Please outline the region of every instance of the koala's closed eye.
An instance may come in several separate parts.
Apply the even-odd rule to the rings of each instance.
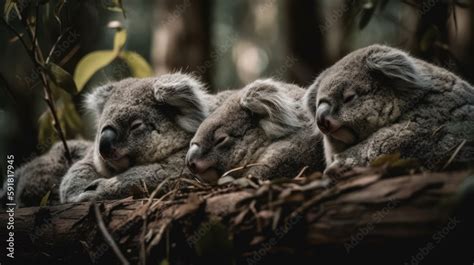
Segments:
[[[140,129],[143,129],[145,127],[145,123],[141,120],[136,120],[132,122],[130,128],[131,131],[136,131]]]
[[[350,92],[344,93],[343,98],[343,103],[347,103],[351,102],[357,98],[357,94],[353,91],[348,91]]]
[[[219,147],[224,147],[229,144],[230,140],[230,136],[226,134],[218,134],[220,135],[215,135],[214,144],[214,146]]]

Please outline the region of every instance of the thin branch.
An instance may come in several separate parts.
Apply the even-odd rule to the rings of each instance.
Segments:
[[[68,27],[57,39],[53,45],[47,57],[45,62],[48,63],[51,59],[51,57],[56,49],[57,46],[64,37],[72,28],[73,27]]]
[[[123,264],[128,265],[130,264],[125,257],[108,231],[103,220],[101,213],[98,206],[94,201],[93,203],[94,210],[97,218],[97,223],[99,228],[103,235],[106,242],[112,249],[121,262]]]
[[[442,170],[444,170],[451,164],[454,159],[458,154],[467,141],[467,140],[464,139],[457,147],[449,159],[443,167]]]
[[[264,166],[268,167],[268,165],[260,163],[252,163],[247,165],[235,168],[229,170],[222,175],[221,178],[227,176],[231,173],[246,169],[251,167],[260,166]]]
[[[37,40],[33,36],[32,30],[28,24],[25,25],[27,34],[33,42],[31,51],[23,38],[17,30],[13,27],[2,17],[2,21],[5,25],[12,33],[16,35],[24,47],[34,65],[39,71],[41,78],[40,78],[43,85],[44,94],[44,98],[53,117],[53,125],[58,135],[62,142],[65,149],[66,157],[69,163],[72,163],[70,152],[66,142],[64,134],[60,125],[58,117],[56,112],[56,108],[51,96],[52,94],[48,82],[47,78],[44,72],[44,67],[41,61],[43,58],[41,50],[37,44],[38,44]]]
[[[59,119],[57,115],[55,103],[53,98],[52,93],[45,70],[44,62],[44,57],[38,41],[34,35],[38,28],[36,23],[36,27],[33,31],[33,27],[26,18],[24,21],[22,21],[26,29],[26,31],[32,41],[33,55],[34,61],[37,68],[40,74],[42,85],[43,83],[44,99],[48,106],[50,113],[53,118],[53,125],[65,149],[66,158],[69,164],[73,163],[72,162],[72,158],[66,140],[64,133],[60,125]],[[35,19],[38,20],[38,15]]]

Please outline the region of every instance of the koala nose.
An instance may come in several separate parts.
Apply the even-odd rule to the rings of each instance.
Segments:
[[[209,159],[203,158],[203,150],[204,150],[199,144],[195,143],[193,143],[189,149],[187,154],[186,157],[186,163],[187,167],[191,170],[191,172],[198,175],[205,172],[216,164],[216,161]]]
[[[199,170],[197,160],[200,156],[202,152],[201,153],[201,149],[199,145],[195,143],[192,143],[187,153],[186,158],[186,163],[188,168],[194,173],[198,172]]]
[[[328,117],[330,114],[331,107],[329,103],[323,102],[324,103],[320,103],[317,109],[316,114],[316,122],[319,129],[324,133],[328,133],[330,130],[331,125],[329,120]]]
[[[114,150],[113,146],[117,138],[117,134],[115,130],[111,127],[107,127],[105,128],[104,128],[101,134],[99,142],[99,151],[101,155],[101,156],[105,158],[110,157]]]

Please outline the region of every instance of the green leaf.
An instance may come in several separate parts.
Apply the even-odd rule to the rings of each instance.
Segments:
[[[10,20],[9,19],[9,16],[11,12],[15,6],[16,4],[16,0],[7,0],[5,1],[4,10],[4,16],[6,21]]]
[[[125,44],[127,38],[127,34],[126,30],[122,29],[118,29],[114,37],[114,45],[113,49],[117,54],[122,51]]]
[[[64,116],[61,118],[63,119],[67,129],[74,135],[79,134],[82,129],[83,128],[81,119],[75,108],[71,98],[66,99],[68,100],[64,99],[63,105],[64,103]]]
[[[70,74],[62,68],[59,66],[53,63],[47,63],[46,68],[48,75],[53,82],[59,87],[65,91],[72,95],[74,95],[78,92],[74,80]]]
[[[378,167],[389,164],[392,164],[400,160],[401,158],[400,153],[398,152],[391,154],[386,154],[379,156],[372,161],[371,164],[372,167]]]
[[[117,12],[121,12],[125,18],[126,16],[125,11],[123,7],[122,0],[111,0],[107,1],[102,1],[104,7],[111,11]]]
[[[48,109],[47,111],[43,112],[39,119],[39,127],[38,142],[42,145],[49,148],[49,146],[45,146],[49,143],[55,142],[56,137],[54,128],[52,122],[52,117]]]
[[[42,207],[47,206],[51,192],[51,190],[47,192],[42,198],[40,202],[40,205],[38,206]]]
[[[151,67],[147,62],[142,56],[135,52],[128,51],[124,51],[120,56],[120,58],[124,60],[128,66],[130,70],[133,77],[146,77],[153,76],[153,71]]]
[[[74,74],[74,79],[79,93],[82,90],[86,84],[95,73],[112,62],[116,58],[117,54],[113,51],[96,51],[90,53],[81,59],[76,68]]]

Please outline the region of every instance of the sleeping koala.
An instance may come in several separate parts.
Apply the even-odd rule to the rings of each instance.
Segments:
[[[324,170],[324,161],[321,135],[313,132],[303,109],[299,103],[305,92],[301,87],[268,79],[255,81],[230,97],[207,118],[199,127],[191,142],[186,158],[188,168],[202,180],[209,183],[215,183],[226,171],[242,166],[253,164],[258,164],[238,172],[231,173],[234,177],[251,175],[258,178],[295,177],[302,168],[309,165],[309,171]]]
[[[187,75],[178,73],[164,75],[154,78],[139,79],[131,78],[100,87],[87,97],[85,104],[96,116],[97,132],[94,145],[83,159],[74,164],[65,175],[60,186],[61,202],[76,202],[94,199],[99,200],[120,198],[132,195],[143,196],[146,190],[152,189],[165,178],[178,176],[185,166],[184,161],[186,151],[193,134],[201,122],[230,92],[223,92],[216,96],[208,95],[201,83]]]
[[[326,172],[330,176],[354,166],[367,166],[373,160],[383,154],[400,153],[401,157],[416,159],[427,169],[437,169],[452,162],[462,162],[474,159],[474,88],[469,84],[449,71],[412,57],[400,50],[380,45],[373,45],[353,52],[323,72],[309,89],[305,97],[306,105],[316,121],[317,126],[324,135],[324,145],[326,161],[328,165]]]
[[[21,166],[15,173],[17,181],[15,188],[15,200],[18,207],[22,207],[39,206],[42,199],[47,193],[51,191],[48,202],[50,204],[55,204],[59,203],[59,186],[62,178],[70,166],[67,160],[64,149],[63,144],[60,142],[54,144],[48,152],[40,156]],[[73,163],[83,158],[92,144],[91,142],[83,140],[68,140],[67,142],[71,157]],[[7,183],[5,183],[1,196],[3,201],[7,201]]]

